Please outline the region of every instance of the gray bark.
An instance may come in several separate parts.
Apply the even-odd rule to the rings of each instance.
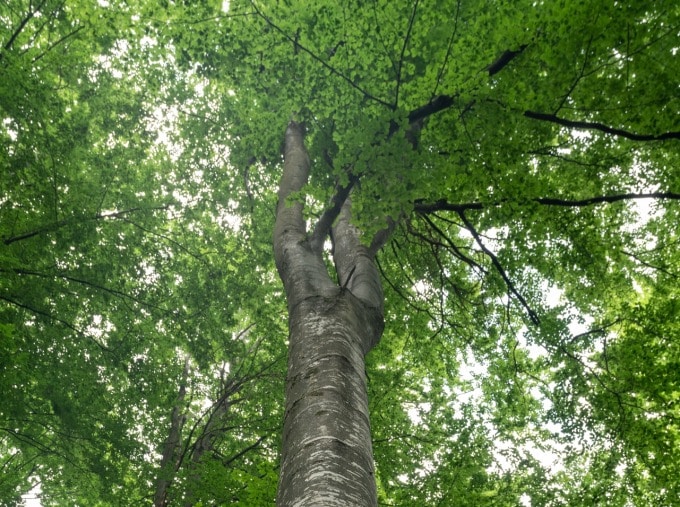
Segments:
[[[333,282],[325,266],[319,241],[312,242],[305,226],[302,202],[288,202],[291,193],[301,190],[309,175],[310,161],[303,144],[303,132],[298,124],[291,122],[286,131],[283,175],[280,184],[274,238],[274,248],[277,267],[285,288],[289,315],[289,352],[282,457],[277,503],[279,507],[302,506],[373,506],[377,504],[369,418],[364,357],[379,341],[383,328],[382,290],[372,253],[359,243],[359,232],[350,222],[350,200],[345,202],[333,229],[334,259],[340,284]]]
[[[186,393],[186,386],[189,373],[189,360],[186,358],[176,404],[173,409],[171,416],[169,433],[163,447],[160,469],[156,480],[153,507],[163,507],[167,505],[168,501],[168,491],[173,481],[179,465],[178,458],[178,451],[181,441],[181,434],[186,418],[182,406]]]

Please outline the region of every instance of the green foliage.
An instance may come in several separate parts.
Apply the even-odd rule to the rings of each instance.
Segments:
[[[381,345],[366,359],[380,500],[390,505],[675,505],[678,501],[678,290],[679,156],[677,136],[660,142],[631,138],[677,131],[680,9],[672,2],[411,2],[251,1],[211,2],[15,2],[0,6],[0,446],[0,504],[14,505],[39,480],[43,505],[135,505],[152,500],[175,408],[185,419],[174,456],[182,462],[168,474],[168,505],[268,505],[275,494],[285,359],[285,308],[269,252],[283,131],[291,117],[306,123],[312,180],[301,197],[311,221],[326,209],[337,188],[357,176],[352,212],[367,241],[392,218],[399,224],[377,260],[384,280],[387,328]],[[412,127],[408,115],[441,96],[451,104]],[[211,450],[193,462],[193,450],[214,416],[219,420]],[[596,197],[663,192],[669,199],[578,202]],[[423,211],[422,205],[445,202],[460,208]],[[497,72],[489,70],[508,53],[515,56]],[[555,120],[583,122],[578,129]],[[541,121],[527,111],[551,116]]]

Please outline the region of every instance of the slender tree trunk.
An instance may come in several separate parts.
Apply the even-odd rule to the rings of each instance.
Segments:
[[[371,253],[359,243],[358,232],[349,222],[350,202],[346,201],[333,229],[334,259],[340,284],[333,282],[323,261],[321,247],[314,248],[305,227],[301,203],[286,202],[291,193],[301,190],[308,178],[310,162],[304,147],[302,128],[292,121],[286,130],[284,170],[279,190],[279,200],[274,236],[274,245],[277,267],[286,291],[289,316],[289,353],[282,458],[277,503],[278,507],[299,506],[377,506],[367,395],[364,357],[379,341],[383,328],[382,295],[379,278]]]
[[[177,400],[171,415],[171,424],[168,436],[163,447],[160,469],[156,480],[153,507],[163,507],[167,505],[168,501],[168,491],[174,479],[179,466],[178,457],[178,452],[181,442],[181,434],[186,418],[182,407],[186,393],[186,386],[189,373],[189,360],[186,358]]]

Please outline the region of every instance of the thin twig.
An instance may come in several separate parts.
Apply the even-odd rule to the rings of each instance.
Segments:
[[[325,61],[313,52],[301,44],[293,37],[292,37],[272,21],[262,12],[258,8],[252,1],[251,4],[258,16],[259,16],[270,26],[282,35],[289,41],[295,45],[298,49],[308,54],[313,59],[331,72],[347,82],[350,86],[358,91],[370,100],[372,100],[390,109],[393,109],[393,105],[373,95],[355,83],[353,80]]]

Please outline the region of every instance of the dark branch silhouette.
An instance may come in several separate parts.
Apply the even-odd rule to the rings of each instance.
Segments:
[[[497,60],[496,60],[484,69],[488,71],[490,77],[500,72],[504,68],[514,59],[524,51],[529,45],[521,45],[518,51],[508,50],[504,51]]]
[[[454,22],[454,27],[448,42],[447,49],[445,56],[437,76],[435,87],[432,94],[431,99],[432,101],[437,95],[437,90],[440,84],[447,65],[450,58],[454,40],[457,34],[459,17],[460,12],[461,0],[457,0],[456,11]]]
[[[149,211],[168,210],[168,205],[158,206],[159,207],[143,208],[139,207],[110,213],[98,213],[92,216],[79,218],[61,220],[33,230],[25,232],[15,236],[8,238],[2,240],[5,245],[9,245],[15,242],[31,238],[41,234],[53,232],[60,228],[84,222],[105,219],[113,219],[122,218],[129,214],[139,211]]]
[[[607,196],[599,196],[578,200],[573,200],[553,198],[534,198],[529,201],[549,206],[570,207],[582,207],[605,203],[611,203],[628,200],[645,199],[680,200],[680,193],[670,192],[654,192],[652,193],[643,193],[637,194],[633,193],[619,194]],[[446,200],[439,200],[433,203],[429,203],[418,201],[414,202],[414,211],[421,213],[434,213],[438,211],[445,211],[464,212],[470,210],[481,210],[487,208],[500,206],[511,201],[507,199],[498,201],[487,203],[476,202],[462,203],[458,204],[449,202]]]
[[[482,250],[490,259],[492,263],[506,284],[508,289],[518,300],[525,309],[534,325],[540,325],[540,321],[537,314],[529,305],[525,298],[521,295],[512,282],[495,254],[487,248],[481,240],[481,237],[475,228],[465,215],[464,211],[459,211],[458,214],[465,225],[466,229],[471,233],[476,242]]]
[[[351,190],[358,181],[358,177],[351,174],[347,185],[338,188],[331,200],[331,206],[325,210],[316,223],[310,240],[310,244],[313,250],[320,251],[324,241],[328,235],[335,220],[339,215],[343,205],[349,195]]]
[[[409,22],[406,35],[404,39],[402,47],[398,64],[397,73],[395,97],[394,104],[393,108],[396,110],[398,106],[399,102],[399,97],[401,82],[401,75],[405,52],[407,48],[409,42],[412,29],[414,24],[419,2],[419,0],[416,0],[414,3],[412,13]]]
[[[375,96],[356,84],[353,80],[325,61],[312,51],[299,43],[296,38],[291,36],[272,21],[261,11],[257,7],[252,1],[251,4],[257,15],[262,18],[265,22],[290,42],[292,43],[296,49],[308,54],[313,59],[331,72],[345,81],[353,88],[357,90],[367,98],[393,110],[393,105]]]
[[[17,38],[21,33],[28,23],[43,7],[47,0],[43,0],[34,10],[29,11],[25,18],[24,17],[3,47],[4,51],[9,51],[12,47],[14,43]],[[0,61],[4,55],[0,52]]]
[[[620,129],[613,128],[598,122],[574,121],[558,117],[554,114],[529,111],[525,111],[523,116],[533,119],[555,123],[564,126],[577,129],[590,130],[597,130],[609,134],[626,138],[635,141],[661,141],[671,139],[680,139],[680,131],[674,131],[657,134],[639,134]]]

